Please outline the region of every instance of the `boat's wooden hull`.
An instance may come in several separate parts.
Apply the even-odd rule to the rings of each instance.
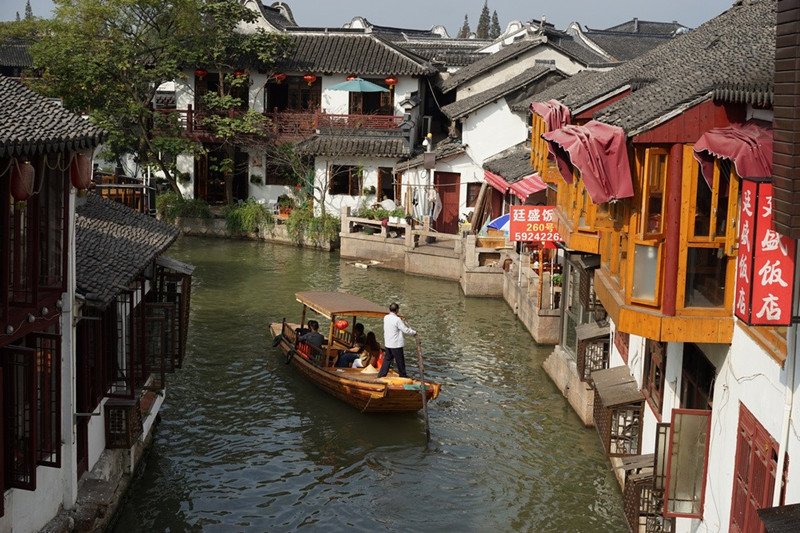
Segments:
[[[281,335],[277,344],[290,364],[315,385],[324,391],[365,413],[392,413],[415,412],[423,407],[419,381],[415,380],[409,384],[400,383],[402,379],[398,378],[396,373],[389,373],[389,383],[378,382],[375,374],[362,373],[361,369],[339,368],[323,368],[292,350],[293,345],[292,341]],[[426,382],[426,400],[431,401],[438,396],[440,388],[438,383]],[[278,339],[282,327],[281,323],[272,323],[269,328],[274,338]]]

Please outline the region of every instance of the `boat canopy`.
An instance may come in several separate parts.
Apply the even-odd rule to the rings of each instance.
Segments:
[[[384,317],[388,312],[388,307],[380,306],[359,296],[336,291],[304,291],[296,293],[297,301],[317,312],[328,317],[340,316]]]

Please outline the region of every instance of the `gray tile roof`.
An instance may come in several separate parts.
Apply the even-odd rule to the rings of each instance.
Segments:
[[[466,152],[466,146],[462,144],[460,140],[452,139],[448,137],[435,145],[433,151],[435,154],[436,161],[443,160],[460,155]],[[411,157],[394,165],[394,171],[399,172],[406,171],[413,168],[424,165],[424,156],[425,152],[420,152]]]
[[[586,28],[586,32],[594,32],[598,31],[609,32],[634,33],[653,35],[672,36],[677,32],[688,28],[676,21],[670,22],[646,21],[633,18],[633,19],[611,27],[602,30]]]
[[[411,154],[411,149],[406,138],[399,134],[390,133],[384,134],[375,131],[354,130],[350,131],[321,132],[314,136],[297,143],[294,147],[294,151],[300,155],[338,157],[376,157],[397,158],[406,157]]]
[[[15,81],[0,75],[0,157],[93,148],[101,143],[106,137],[105,131],[93,125],[87,120],[64,109],[56,103],[37,94]]]
[[[558,100],[569,108],[574,115],[590,107],[596,102],[634,85],[637,89],[619,100],[608,105],[595,114],[594,118],[605,123],[622,127],[631,136],[643,132],[712,95],[717,99],[738,102],[771,103],[774,65],[776,10],[776,0],[752,0],[735,6],[694,30],[676,37],[646,54],[608,71],[589,77],[577,75],[536,95],[535,101]]]
[[[590,39],[599,46],[612,57],[615,61],[627,61],[644,54],[672,38],[670,35],[648,35],[613,32],[594,31],[584,34]]]
[[[492,88],[442,107],[442,111],[449,119],[457,119],[467,115],[495,100],[516,94],[520,92],[526,92],[529,96],[541,91],[546,87],[563,79],[567,76],[556,69],[554,65],[537,65],[506,82]]]
[[[515,146],[488,160],[483,163],[484,169],[501,176],[509,183],[515,183],[523,178],[533,174],[534,170],[530,163],[531,154],[530,149],[523,146]]]
[[[289,58],[280,63],[279,67],[287,71],[338,74],[355,74],[361,76],[423,76],[435,73],[435,70],[428,61],[374,34],[369,34],[360,29],[349,30],[345,29],[330,30],[326,29],[287,28],[287,34],[293,42],[294,50]]]
[[[82,204],[76,206],[76,277],[77,291],[93,306],[103,308],[110,304],[119,293],[127,288],[155,258],[167,249],[178,236],[178,229],[120,204],[90,193]]]
[[[28,46],[24,44],[5,42],[7,43],[0,44],[0,67],[11,67],[30,68],[33,64],[32,56],[28,53]]]
[[[574,59],[585,66],[609,63],[608,59],[574,40],[571,35],[553,30],[545,31],[546,40],[539,37],[527,38],[511,44],[492,54],[487,54],[481,59],[457,71],[442,82],[442,91],[446,93],[471,80],[487,73],[506,62],[519,60],[540,46],[551,47]]]

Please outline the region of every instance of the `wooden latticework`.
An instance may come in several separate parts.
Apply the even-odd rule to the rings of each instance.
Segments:
[[[591,382],[592,372],[608,368],[610,348],[610,340],[609,327],[601,325],[596,323],[580,325],[576,329],[577,342],[576,359],[578,374],[582,382]]]
[[[140,408],[139,399],[132,400],[122,399],[111,399],[104,406],[105,413],[106,443],[106,448],[131,448],[143,432],[142,414]]]
[[[640,454],[641,447],[644,399],[625,365],[605,370],[595,371],[592,375],[595,387],[593,417],[596,429],[608,457],[621,457]]]
[[[663,517],[663,491],[656,491],[653,487],[653,475],[651,471],[640,473],[631,473],[626,478],[623,496],[623,508],[630,533],[672,533],[674,529],[674,519]]]

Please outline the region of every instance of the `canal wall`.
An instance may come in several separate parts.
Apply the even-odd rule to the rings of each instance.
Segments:
[[[182,234],[203,237],[254,240],[319,249],[329,251],[335,250],[336,245],[327,240],[319,241],[312,236],[305,238],[302,243],[298,243],[290,237],[283,218],[277,218],[274,224],[264,226],[257,232],[232,232],[227,228],[226,219],[215,217],[210,219],[192,218],[177,218],[174,223],[180,230]]]

